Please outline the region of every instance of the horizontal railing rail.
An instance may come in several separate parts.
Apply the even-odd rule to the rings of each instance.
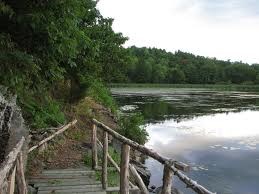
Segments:
[[[45,144],[52,139],[58,135],[62,134],[64,132],[69,128],[72,126],[74,126],[77,122],[77,120],[73,120],[73,121],[62,127],[57,131],[48,137],[39,142],[38,144],[31,147],[28,151],[28,153],[29,153]]]
[[[108,134],[109,134],[120,142],[122,143],[121,153],[120,176],[120,193],[125,194],[129,193],[129,169],[131,169],[132,174],[135,174],[135,178],[137,177],[138,186],[140,187],[141,192],[146,194],[148,192],[146,187],[143,188],[144,183],[138,174],[132,167],[129,163],[129,155],[131,147],[136,150],[156,160],[164,165],[163,183],[162,190],[161,194],[171,194],[172,182],[173,175],[177,176],[186,186],[194,191],[199,194],[215,194],[193,180],[181,172],[180,171],[186,172],[190,170],[190,166],[181,162],[171,159],[165,157],[156,152],[155,151],[137,143],[121,135],[107,126],[101,122],[93,118],[92,139],[92,160],[93,168],[97,168],[98,164],[97,147],[98,138],[97,137],[97,127],[103,130],[103,145],[102,178],[103,189],[107,189],[107,158],[109,158],[108,153]]]

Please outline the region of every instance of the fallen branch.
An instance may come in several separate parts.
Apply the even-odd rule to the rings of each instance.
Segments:
[[[56,136],[62,133],[72,126],[76,124],[77,122],[77,120],[75,120],[71,122],[66,125],[59,130],[55,132],[55,133],[41,141],[36,145],[32,147],[28,150],[28,154],[29,153],[42,145],[47,142],[54,138]]]

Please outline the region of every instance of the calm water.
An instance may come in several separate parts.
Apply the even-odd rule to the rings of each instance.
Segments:
[[[184,89],[130,88],[114,88],[112,91],[120,106],[122,111],[126,113],[137,112],[142,112],[146,120],[146,128],[150,136],[149,142],[146,145],[165,156],[185,162],[191,165],[191,172],[186,174],[211,190],[218,193],[227,194],[233,193],[238,194],[259,194],[259,97],[259,93],[213,91]],[[162,183],[162,177],[163,167],[157,162],[152,159],[147,159],[145,163],[152,174],[150,185],[160,186]],[[176,178],[173,183],[185,193],[194,193],[189,189],[185,189],[184,185]]]

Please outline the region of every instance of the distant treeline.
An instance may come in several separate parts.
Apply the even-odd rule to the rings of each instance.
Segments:
[[[127,66],[126,76],[129,82],[134,83],[164,83],[177,84],[181,83],[198,84],[217,84],[215,83],[223,84],[227,83],[242,84],[259,84],[259,64],[250,65],[245,63],[219,60],[215,58],[208,58],[187,53],[180,51],[173,53],[160,49],[152,48],[138,48],[134,46],[127,49],[131,59]]]

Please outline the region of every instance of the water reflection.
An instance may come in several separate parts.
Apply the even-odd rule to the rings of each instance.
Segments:
[[[117,89],[113,89],[112,91],[119,104],[123,107],[126,106],[135,106],[128,110],[129,112],[133,110],[142,112],[148,123],[153,122],[158,122],[163,121],[166,119],[173,119],[179,122],[184,119],[190,119],[194,118],[198,116],[224,112],[239,112],[245,110],[258,110],[259,106],[259,95],[255,93],[250,94],[242,92],[243,93],[233,92],[222,92],[193,90],[189,91],[185,89],[186,90],[172,89],[159,89],[158,91],[153,89],[143,89],[141,90],[132,88],[130,89],[123,89],[119,88]]]
[[[155,90],[151,89],[114,89],[113,93],[122,108],[123,112],[132,112],[141,111],[145,116],[147,129],[150,135],[150,140],[146,145],[166,156],[191,164],[192,170],[188,175],[210,189],[219,193],[254,194],[259,193],[259,156],[259,127],[256,122],[259,117],[259,95],[255,93],[231,92],[222,92],[198,90],[164,89]],[[146,166],[152,171],[151,183],[157,186],[161,185],[163,167],[157,162],[151,159],[146,159]],[[179,180],[175,179],[173,183],[185,193],[193,193],[188,189],[184,188],[184,186]],[[125,109],[125,106],[132,108]]]
[[[167,144],[171,141],[175,141],[178,139],[185,138],[185,140],[189,137],[193,139],[193,141],[197,138],[197,142],[201,143],[204,139],[211,142],[212,139],[223,138],[240,139],[238,138],[256,137],[259,133],[259,127],[254,123],[259,117],[259,111],[249,111],[245,111],[237,113],[219,113],[211,115],[201,116],[191,120],[182,120],[182,122],[177,122],[173,119],[165,120],[164,122],[153,124],[147,124],[147,128],[151,138],[150,139],[147,145],[153,147],[157,144],[161,144],[162,145]],[[194,142],[191,143],[194,144]]]

